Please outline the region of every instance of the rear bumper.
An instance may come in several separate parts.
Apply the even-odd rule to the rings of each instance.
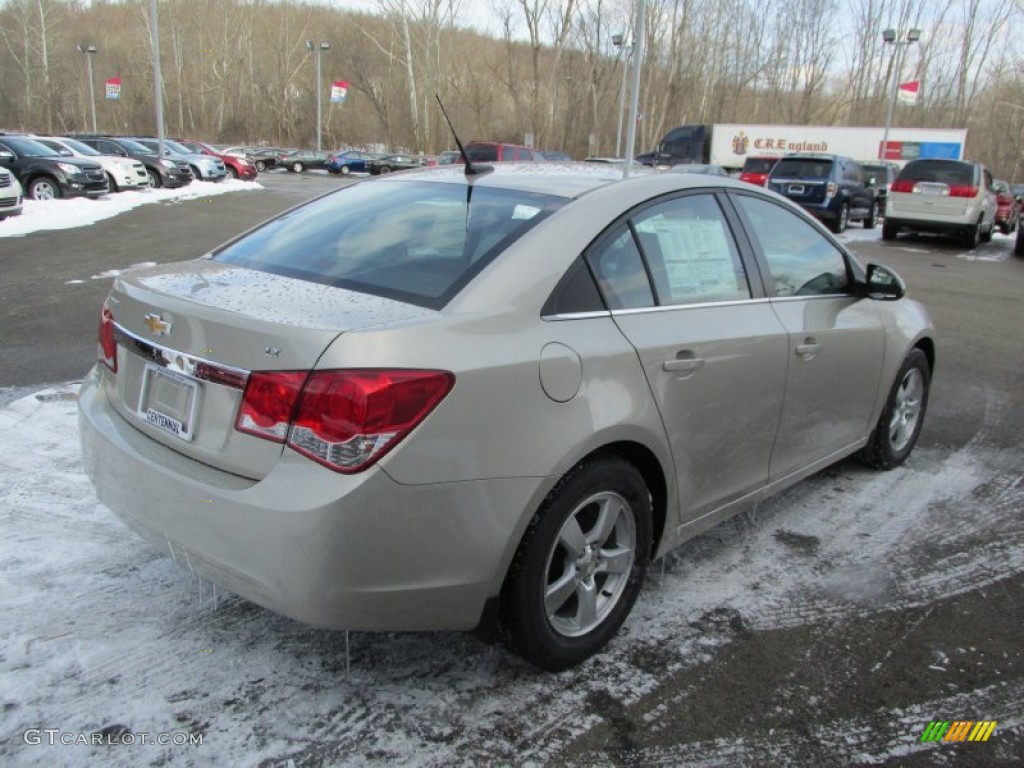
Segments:
[[[891,215],[886,217],[886,222],[891,226],[896,226],[902,229],[915,232],[939,234],[954,234],[965,233],[975,225],[974,221],[968,222],[956,219],[906,218]]]
[[[84,381],[79,396],[79,425],[85,467],[101,501],[148,541],[200,576],[267,608],[300,621],[323,627],[368,630],[466,630],[478,624],[486,601],[499,591],[511,541],[520,534],[525,512],[545,481],[541,478],[498,479],[414,486],[397,484],[379,467],[353,477],[334,473],[288,449],[265,479],[253,481],[200,464],[147,438],[112,410],[95,370]]]

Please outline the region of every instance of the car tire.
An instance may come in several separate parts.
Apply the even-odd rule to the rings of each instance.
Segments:
[[[891,223],[887,220],[883,220],[882,236],[883,240],[890,241],[896,240],[899,232],[899,226]]]
[[[291,170],[296,173],[301,173],[304,169],[303,163],[299,162],[294,162],[291,166]]]
[[[150,169],[147,169],[147,174],[149,178],[151,188],[158,188],[163,186],[162,180],[160,174]]]
[[[391,172],[392,170],[390,167],[385,165],[380,168],[380,174],[386,174]]]
[[[262,160],[257,160],[254,164],[258,172],[262,172],[266,170],[266,163]]]
[[[995,229],[995,225],[994,220],[992,224],[987,230],[983,230],[980,234],[980,238],[982,243],[986,243],[991,242],[994,234]]]
[[[58,199],[62,197],[62,193],[60,185],[54,178],[47,176],[42,176],[36,178],[30,182],[27,192],[30,199],[37,200],[45,200]]]
[[[872,202],[869,211],[868,216],[862,220],[863,228],[869,230],[874,229],[877,225],[879,216],[878,215],[878,207],[877,202]]]
[[[831,228],[834,233],[840,234],[846,230],[849,219],[849,207],[847,203],[843,203],[840,208],[838,215],[831,225]]]
[[[907,356],[894,382],[883,410],[868,444],[859,454],[863,462],[874,468],[888,470],[900,465],[906,460],[916,443],[922,427],[927,406],[931,371],[927,357],[921,349],[915,348]]]
[[[348,165],[342,165],[339,171],[341,175],[346,176],[350,174],[350,169]]]
[[[239,173],[235,167],[231,166],[227,166],[227,169],[233,179],[235,180],[239,179]]]
[[[966,233],[963,238],[963,244],[967,249],[972,250],[978,246],[982,240],[981,231],[981,223],[979,219]]]
[[[1014,254],[1019,257],[1024,257],[1024,227],[1018,226],[1017,234],[1014,247]]]
[[[521,540],[502,591],[502,620],[511,649],[535,665],[551,672],[575,666],[599,650],[613,637],[629,613],[641,590],[651,550],[652,508],[651,495],[641,473],[633,465],[616,456],[607,455],[584,462],[565,475],[547,497]]]

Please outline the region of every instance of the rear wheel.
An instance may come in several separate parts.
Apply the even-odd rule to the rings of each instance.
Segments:
[[[255,166],[258,172],[262,172],[266,170],[266,163],[262,160],[258,160],[255,162]]]
[[[844,203],[840,208],[837,218],[832,223],[831,229],[834,233],[839,234],[845,231],[848,225],[849,217],[849,209],[848,204]]]
[[[38,200],[46,200],[57,199],[62,197],[61,189],[57,181],[53,178],[44,176],[36,178],[29,184],[28,191],[28,195],[31,199]]]
[[[872,202],[869,211],[868,216],[864,218],[862,222],[864,229],[873,229],[877,226],[878,220],[878,207],[877,202]]]
[[[919,436],[926,410],[930,384],[930,368],[927,358],[922,350],[915,348],[908,355],[896,378],[884,409],[876,426],[870,442],[860,453],[862,460],[870,466],[880,469],[891,469],[903,463],[912,450]]]
[[[963,238],[963,245],[969,249],[974,249],[979,245],[982,239],[981,230],[981,223],[979,219],[965,234]]]
[[[521,540],[502,593],[502,617],[513,649],[533,664],[550,671],[559,671],[578,664],[602,648],[612,638],[629,613],[641,589],[651,549],[652,506],[650,492],[637,468],[616,456],[605,456],[583,463],[564,477],[548,496]]]
[[[883,240],[892,241],[896,239],[899,232],[899,228],[898,225],[893,224],[886,220],[883,223],[882,236]]]
[[[388,166],[387,167],[386,165],[381,167],[380,172],[381,174],[385,174],[390,173],[392,169]]]
[[[291,170],[296,173],[300,173],[304,170],[304,166],[302,162],[294,162],[291,167]]]
[[[1024,257],[1024,227],[1019,226],[1017,232],[1017,236],[1015,241],[1014,252],[1017,257]]]
[[[348,165],[342,165],[340,169],[341,176],[342,175],[346,175],[346,176],[350,174],[350,169]]]
[[[986,230],[982,230],[981,235],[980,233],[981,242],[986,243],[991,242],[993,237],[995,228],[995,224],[994,220],[990,227]]]

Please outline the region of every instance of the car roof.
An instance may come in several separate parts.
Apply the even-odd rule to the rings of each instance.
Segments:
[[[469,177],[473,186],[523,191],[575,198],[597,189],[614,185],[649,185],[653,196],[677,189],[725,186],[746,191],[749,186],[725,177],[690,174],[668,174],[634,166],[628,179],[623,177],[623,164],[573,162],[542,163],[495,163],[491,172],[471,177],[465,175],[463,165],[434,167],[381,176],[367,183],[399,183],[412,179],[428,180],[441,183],[464,184]]]

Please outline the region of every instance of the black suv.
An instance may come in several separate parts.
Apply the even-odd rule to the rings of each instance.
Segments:
[[[878,190],[868,183],[868,178],[859,164],[851,158],[828,154],[801,154],[783,156],[768,175],[766,187],[789,198],[827,225],[835,233],[843,232],[850,221],[861,221],[865,229],[872,229],[877,225],[879,214]]]
[[[94,148],[102,154],[127,157],[143,163],[149,176],[151,187],[161,187],[176,188],[190,184],[193,178],[188,162],[167,158],[160,159],[154,151],[134,140],[122,137],[104,136],[76,135],[76,139]]]
[[[99,164],[86,159],[65,157],[28,136],[0,134],[0,165],[8,169],[17,177],[25,192],[26,197],[37,200],[45,200],[63,197],[99,197],[109,192],[107,176]]]

